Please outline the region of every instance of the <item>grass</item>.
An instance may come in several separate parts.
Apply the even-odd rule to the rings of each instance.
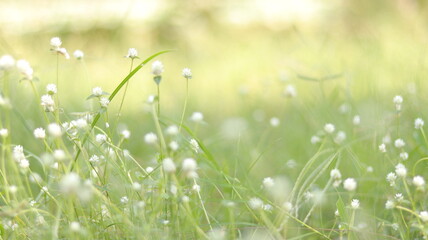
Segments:
[[[415,118],[427,119],[424,79],[425,61],[422,32],[413,42],[410,32],[396,36],[392,23],[383,20],[376,39],[370,37],[366,28],[352,36],[348,33],[324,34],[334,40],[322,42],[298,27],[286,35],[286,42],[279,41],[283,33],[277,32],[265,37],[262,30],[250,42],[237,39],[222,47],[229,52],[226,58],[220,50],[207,47],[206,52],[213,58],[198,59],[190,66],[195,74],[191,79],[180,76],[183,50],[158,52],[142,60],[134,59],[116,64],[114,58],[96,59],[67,60],[55,50],[49,57],[47,41],[30,56],[34,70],[33,78],[22,74],[22,69],[15,67],[0,69],[1,95],[1,112],[0,130],[1,136],[0,195],[1,239],[331,239],[424,239],[428,234],[427,192],[425,181],[427,177],[427,145],[425,126],[415,126]],[[166,64],[160,83],[152,82],[151,63],[159,59]],[[58,93],[51,93],[52,109],[41,106],[41,97],[46,94],[46,84],[56,82]],[[233,31],[225,31],[223,35],[209,41],[230,39]],[[205,113],[202,121],[191,117],[196,110]],[[89,90],[97,85],[105,90],[99,95]],[[394,95],[403,95],[403,103],[393,103]],[[92,79],[97,74],[110,81],[98,82]],[[45,130],[45,137],[32,131],[40,127]],[[294,86],[297,95],[283,93]],[[403,139],[405,146],[397,146],[396,139]],[[328,122],[334,125],[334,131],[325,127]],[[210,68],[215,68],[217,74],[208,74]],[[75,42],[64,40],[64,45],[69,46]],[[330,173],[334,169],[339,169],[340,175]],[[385,143],[386,153],[378,147]],[[26,49],[17,43],[17,49]]]

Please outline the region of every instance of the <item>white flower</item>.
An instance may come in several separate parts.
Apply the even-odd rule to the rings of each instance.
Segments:
[[[152,67],[152,74],[154,74],[156,76],[160,76],[164,70],[164,66],[163,66],[162,62],[158,61],[154,61],[156,62],[153,62]]]
[[[80,188],[81,184],[80,176],[73,172],[72,172],[63,176],[59,184],[60,189],[63,193],[70,194],[75,194],[77,193],[82,189]]]
[[[398,193],[396,194],[395,195],[395,199],[399,202],[403,201],[404,199],[403,195],[401,194],[403,193]]]
[[[382,144],[380,144],[378,148],[380,152],[385,153],[386,151],[386,146],[383,142]]]
[[[200,192],[201,188],[200,185],[196,184],[195,183],[192,187],[192,190],[196,192]]]
[[[3,137],[7,137],[8,135],[8,129],[2,128],[4,129],[0,129],[0,136]]]
[[[144,137],[144,141],[148,144],[156,144],[158,139],[156,134],[151,132],[149,133],[147,133]]]
[[[154,95],[150,95],[147,99],[147,103],[152,104],[155,102],[156,96]]]
[[[388,172],[386,179],[390,184],[390,186],[395,186],[395,182],[397,178],[397,175],[395,173],[391,172],[389,174]]]
[[[353,124],[355,125],[359,125],[361,121],[360,117],[361,116],[357,115],[353,117]]]
[[[60,126],[61,125],[59,125],[55,123],[52,123],[48,125],[48,131],[51,136],[56,137],[60,137],[62,134],[62,130]]]
[[[9,191],[11,194],[15,194],[18,190],[17,186],[13,185],[9,186]]]
[[[353,199],[351,203],[352,210],[353,209],[358,209],[360,205],[360,203],[358,199]]]
[[[31,80],[33,77],[33,70],[28,61],[21,59],[16,62],[16,65],[19,71],[24,75],[26,79]]]
[[[176,171],[176,167],[175,164],[171,158],[165,158],[164,160],[163,158],[162,164],[163,168],[166,173],[172,173]]]
[[[297,96],[297,92],[295,87],[292,85],[287,85],[284,90],[284,95],[289,98],[293,98]]]
[[[341,144],[346,138],[346,133],[342,131],[339,131],[334,139],[334,142],[337,144]]]
[[[75,50],[73,53],[73,55],[76,59],[80,60],[83,59],[84,55],[83,51],[79,50]]]
[[[19,146],[15,146],[13,150],[13,155],[14,159],[18,162],[22,160],[23,159],[25,159],[24,151],[22,146],[18,145]]]
[[[65,153],[64,151],[60,149],[56,149],[55,151],[54,149],[53,155],[54,159],[59,160],[57,161],[61,161],[65,159],[66,157]]]
[[[169,148],[173,151],[177,151],[179,147],[178,143],[175,141],[171,141],[169,144]]]
[[[47,113],[48,112],[53,112],[55,104],[53,99],[51,95],[47,94],[41,97],[41,105]]]
[[[349,191],[353,191],[355,190],[357,186],[357,181],[356,183],[355,179],[351,178],[347,178],[344,182],[343,185],[345,190]]]
[[[372,173],[374,170],[372,166],[368,166],[366,169],[367,172]]]
[[[121,134],[124,139],[129,139],[131,134],[132,133],[128,130],[125,130],[121,131]]]
[[[154,168],[152,167],[148,167],[145,169],[147,173],[149,173],[153,172]]]
[[[264,206],[262,207],[264,211],[271,212],[273,210],[273,206],[269,204],[264,204],[266,205],[262,205]]]
[[[187,203],[191,200],[190,199],[188,196],[184,195],[181,199],[181,200],[183,203]]]
[[[53,37],[52,39],[51,37],[50,44],[50,45],[56,49],[60,47],[62,44],[62,42],[60,38],[58,37]]]
[[[425,181],[423,177],[421,176],[415,176],[413,179],[413,183],[416,187],[421,188],[425,186]]]
[[[15,61],[13,57],[9,55],[4,55],[0,57],[0,70],[7,70],[11,68],[15,65]]]
[[[261,199],[257,198],[251,198],[248,202],[249,207],[254,210],[258,210],[262,209],[263,205],[263,201]]]
[[[382,138],[382,143],[386,144],[390,144],[391,142],[391,138],[389,134],[388,134]]]
[[[341,179],[341,175],[342,176],[339,170],[337,169],[332,169],[330,173],[330,177],[335,180],[340,179]]]
[[[102,107],[107,108],[109,103],[110,103],[109,99],[105,97],[101,97],[99,101],[101,106]]]
[[[80,224],[81,223],[77,222],[74,221],[70,223],[70,230],[73,232],[79,232],[81,228]]]
[[[182,170],[185,172],[189,172],[196,171],[197,169],[197,165],[196,161],[192,158],[187,158],[183,160],[182,165]]]
[[[428,222],[428,211],[421,211],[419,215],[419,216],[423,222]]]
[[[195,122],[202,122],[204,117],[202,113],[200,112],[195,112],[191,115],[190,119]]]
[[[64,48],[59,48],[55,50],[57,51],[56,52],[61,54],[62,55],[67,59],[71,58],[70,57],[70,56],[66,49]]]
[[[122,204],[126,204],[130,201],[129,200],[127,196],[122,196],[124,197],[121,197],[120,201]]]
[[[97,97],[99,97],[103,95],[103,91],[101,87],[94,87],[92,90],[92,94]]]
[[[401,148],[405,146],[405,142],[400,138],[398,139],[396,139],[394,143],[395,147],[397,148]]]
[[[321,142],[321,141],[320,137],[316,136],[312,136],[310,141],[311,141],[312,144],[316,144],[320,142]]]
[[[263,181],[263,186],[266,188],[270,188],[274,186],[275,184],[274,179],[270,178],[272,177],[266,177],[268,178],[264,178]]]
[[[191,146],[193,150],[197,153],[199,152],[200,147],[198,143],[195,139],[192,139],[189,141]]]
[[[128,50],[128,54],[124,57],[133,59],[136,58],[138,55],[138,51],[134,48],[129,48]]]
[[[400,177],[406,177],[407,173],[407,169],[406,168],[403,164],[400,163],[396,165],[395,170],[396,174]]]
[[[419,129],[423,127],[424,126],[424,122],[421,118],[417,118],[416,120],[415,118],[414,124],[416,129]]]
[[[27,169],[30,165],[29,161],[27,159],[23,159],[19,162],[19,166],[23,169]]]
[[[282,206],[285,211],[287,212],[291,211],[293,206],[292,203],[288,202],[284,202]]]
[[[57,93],[57,86],[54,84],[49,84],[46,86],[46,90],[49,95],[53,95]]]
[[[187,79],[191,79],[192,77],[192,73],[190,69],[188,68],[184,68],[182,71],[182,76]]]
[[[95,137],[96,142],[101,143],[106,142],[107,140],[107,136],[103,134],[97,134]]]
[[[335,130],[335,126],[333,124],[329,123],[327,123],[324,127],[324,131],[329,134],[333,133]]]
[[[169,135],[177,135],[179,131],[179,129],[176,125],[172,125],[170,126],[166,129],[166,133]]]
[[[133,182],[132,187],[135,191],[137,191],[141,190],[141,184],[137,182]]]
[[[76,127],[80,129],[82,129],[86,128],[88,124],[86,119],[84,118],[80,118],[78,119],[74,122]]]
[[[42,128],[36,128],[33,133],[34,133],[35,138],[40,139],[44,139],[46,136],[45,130]]]
[[[403,152],[401,153],[400,154],[400,158],[403,160],[407,160],[409,156],[407,152]]]
[[[390,200],[387,200],[385,204],[385,208],[388,209],[392,209],[396,206],[395,205],[394,201]]]
[[[89,159],[89,162],[94,163],[95,163],[99,162],[100,158],[96,155],[92,155]]]
[[[278,118],[274,117],[270,119],[270,125],[273,127],[278,127],[280,124],[280,120]]]
[[[396,106],[396,110],[399,111],[401,110],[401,105],[403,102],[403,98],[400,96],[398,95],[393,98],[393,102],[395,105]]]

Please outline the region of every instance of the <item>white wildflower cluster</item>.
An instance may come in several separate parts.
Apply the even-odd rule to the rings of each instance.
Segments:
[[[393,102],[395,105],[395,107],[397,111],[401,111],[403,100],[402,96],[398,95],[393,98]]]
[[[58,37],[54,37],[52,38],[51,38],[50,42],[51,48],[52,46],[51,50],[57,53],[62,55],[67,59],[71,58],[70,57],[70,56],[65,48],[61,47],[62,43],[61,39]]]
[[[387,174],[386,180],[389,182],[390,186],[395,186],[396,183],[395,182],[397,178],[397,175],[393,172],[391,172]]]
[[[339,187],[342,181],[342,177],[341,172],[337,169],[332,169],[330,172],[330,176],[333,181],[333,186],[335,187]]]

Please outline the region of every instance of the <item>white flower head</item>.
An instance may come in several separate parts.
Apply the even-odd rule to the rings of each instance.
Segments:
[[[356,183],[355,179],[351,178],[347,178],[347,180],[346,178],[343,184],[345,190],[350,191],[354,191],[357,187],[357,181]]]
[[[138,57],[138,51],[134,48],[129,48],[128,50],[128,54],[124,57],[133,59]]]
[[[125,139],[129,139],[131,135],[131,132],[130,131],[125,129],[126,130],[122,130],[121,133],[122,137]]]
[[[155,133],[151,132],[149,133],[147,133],[144,137],[144,141],[148,144],[156,144],[158,139],[157,135]]]
[[[41,97],[41,105],[47,113],[48,112],[53,112],[54,110],[55,103],[51,95],[47,94]]]
[[[423,177],[421,176],[415,176],[413,179],[413,185],[414,185],[419,189],[423,189],[423,188],[425,185],[425,181]]]
[[[288,202],[284,202],[282,206],[283,208],[286,212],[290,212],[291,211],[293,207],[292,203],[287,201]]]
[[[387,200],[385,204],[385,208],[388,209],[392,209],[396,206],[395,205],[394,201],[390,200]]]
[[[57,51],[56,52],[62,55],[67,59],[70,59],[70,55],[69,54],[65,48],[59,48],[55,50]]]
[[[335,126],[333,124],[329,123],[327,123],[324,127],[324,131],[329,134],[333,133],[335,130]]]
[[[15,63],[15,59],[11,56],[9,55],[4,55],[0,57],[0,70],[8,70],[14,67]]]
[[[46,86],[46,90],[49,95],[53,95],[57,93],[57,86],[54,84],[49,84]]]
[[[32,80],[33,76],[33,72],[34,72],[28,61],[21,59],[16,62],[16,65],[19,71],[24,75],[26,79],[31,80]]]
[[[0,130],[0,137],[3,137],[4,138],[8,136],[8,129],[3,128],[1,129]]]
[[[182,170],[185,172],[192,172],[197,170],[197,165],[196,161],[192,158],[187,158],[183,160],[182,165]]]
[[[53,155],[54,159],[58,161],[61,161],[65,159],[66,157],[66,156],[65,152],[61,149],[56,149],[55,151],[54,149]]]
[[[124,197],[121,197],[120,201],[122,204],[126,204],[130,201],[129,200],[127,196],[122,196]]]
[[[272,188],[275,184],[275,183],[274,179],[270,177],[267,177],[263,179],[263,186],[266,188]]]
[[[335,180],[340,179],[341,179],[342,176],[340,171],[337,169],[332,169],[330,173],[330,177]]]
[[[424,222],[428,222],[428,211],[421,211],[419,215],[420,219]]]
[[[395,104],[397,112],[398,111],[402,110],[401,109],[401,104],[403,103],[403,99],[402,96],[398,95],[394,97],[393,100],[394,105]]]
[[[19,162],[19,166],[23,169],[25,169],[29,168],[30,164],[28,160],[27,159],[23,159]]]
[[[101,97],[99,101],[101,106],[101,107],[106,108],[107,108],[110,102],[108,98],[104,97]]]
[[[175,164],[171,158],[165,158],[162,162],[162,164],[163,168],[166,173],[174,173],[176,171],[176,167]]]
[[[397,175],[395,173],[391,172],[389,174],[388,172],[386,179],[390,184],[390,186],[395,186],[395,182],[397,178]]]
[[[263,205],[263,201],[261,199],[257,198],[251,198],[248,202],[249,207],[254,210],[258,210],[262,209]]]
[[[334,139],[334,141],[336,144],[340,144],[344,142],[346,139],[346,133],[342,131],[339,131]]]
[[[321,138],[317,136],[312,136],[310,142],[311,140],[311,144],[316,144],[320,142],[321,142]]]
[[[101,143],[103,143],[107,141],[107,136],[104,134],[97,134],[95,137],[96,142]]]
[[[399,139],[396,139],[394,143],[395,147],[397,148],[401,148],[405,146],[405,144],[404,139],[403,141],[400,137]]]
[[[400,177],[404,177],[402,178],[406,177],[407,173],[407,169],[406,168],[403,164],[400,163],[396,165],[395,170],[396,174]]]
[[[414,123],[415,129],[421,129],[424,125],[424,121],[420,118],[416,118],[418,119],[415,119]]]
[[[33,133],[34,133],[35,138],[40,139],[44,139],[46,136],[45,130],[42,128],[36,128]]]
[[[171,141],[168,146],[169,146],[169,148],[173,151],[177,151],[179,148],[179,144],[175,141]]]
[[[358,199],[353,199],[351,203],[351,208],[354,209],[358,209],[360,205],[360,203]]]
[[[62,135],[62,131],[61,126],[55,123],[52,123],[48,125],[48,131],[51,136],[56,137],[60,137]]]
[[[70,229],[70,231],[75,232],[79,232],[81,230],[81,226],[79,222],[74,221],[72,222],[71,222],[69,227]]]
[[[92,94],[97,97],[99,97],[103,95],[103,91],[101,87],[94,87],[92,90]]]
[[[356,125],[360,125],[361,120],[359,115],[357,115],[353,117],[353,124]]]
[[[409,156],[410,155],[406,152],[401,152],[400,154],[400,158],[403,160],[407,160]]]
[[[166,129],[166,133],[169,135],[177,135],[179,133],[179,129],[176,125],[172,125],[170,126]]]
[[[385,153],[386,151],[386,146],[383,142],[382,144],[380,144],[378,148],[380,152]]]
[[[193,150],[197,153],[199,152],[200,148],[199,144],[195,139],[191,139],[190,142],[190,144]]]
[[[63,193],[70,194],[74,194],[78,193],[81,189],[81,181],[79,175],[73,172],[72,172],[63,176],[59,184],[60,189]]]
[[[53,37],[52,39],[51,37],[50,44],[54,49],[58,49],[62,44],[62,42],[60,38],[58,37]]]
[[[270,119],[270,125],[273,127],[278,127],[280,124],[280,120],[278,119],[280,118],[274,117]]]
[[[163,72],[164,71],[164,67],[162,63],[163,62],[158,61],[154,61],[156,62],[153,62],[152,67],[152,74],[156,76],[160,76]]]
[[[293,98],[297,96],[297,92],[296,88],[292,85],[287,85],[284,90],[284,95],[289,98]]]
[[[202,113],[200,112],[195,112],[191,115],[190,119],[195,122],[202,122],[204,117]]]
[[[76,50],[73,52],[73,56],[78,60],[79,60],[83,59],[84,55],[83,51],[79,50]]]
[[[187,68],[184,68],[182,71],[182,76],[187,79],[192,79],[192,74],[191,69]]]

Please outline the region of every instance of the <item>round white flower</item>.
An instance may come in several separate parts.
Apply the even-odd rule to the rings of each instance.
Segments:
[[[416,120],[415,118],[414,125],[416,129],[418,129],[422,128],[424,126],[424,122],[421,118],[417,118]]]
[[[274,179],[270,178],[272,177],[266,177],[268,178],[264,178],[263,181],[263,186],[266,188],[270,188],[274,186],[275,184]]]
[[[398,95],[393,98],[393,103],[396,104],[402,104],[403,103],[403,99],[402,96]]]
[[[351,203],[351,208],[354,209],[358,209],[360,205],[360,203],[358,199],[353,199]]]
[[[54,84],[49,84],[46,86],[46,90],[49,95],[53,95],[57,93],[57,86]]]
[[[387,200],[385,204],[385,208],[388,209],[392,209],[396,206],[395,205],[394,201],[388,200]]]
[[[19,166],[23,169],[27,169],[30,165],[29,161],[27,159],[23,159],[19,162]]]
[[[60,137],[62,134],[62,130],[60,126],[61,125],[59,125],[55,123],[52,123],[48,125],[48,131],[51,136],[56,137]]]
[[[201,188],[200,185],[196,184],[195,183],[192,187],[192,190],[196,192],[200,192]]]
[[[73,172],[72,172],[63,176],[59,184],[60,190],[64,193],[69,194],[73,194],[78,193],[79,190],[80,192],[81,186],[80,176]]]
[[[73,56],[77,59],[79,59],[77,60],[83,59],[84,55],[83,51],[79,50],[75,50],[73,53]]]
[[[361,121],[360,117],[361,116],[357,115],[353,117],[353,124],[355,125],[359,125]]]
[[[101,143],[106,142],[107,140],[107,136],[103,134],[97,134],[95,137],[96,142]]]
[[[316,144],[320,142],[321,142],[321,138],[317,136],[312,136],[310,141],[311,141],[312,144]]]
[[[156,76],[160,76],[164,70],[164,66],[163,66],[162,62],[158,61],[154,61],[156,62],[153,62],[152,67],[152,74],[154,74]]]
[[[419,215],[419,216],[423,222],[428,222],[428,211],[421,211]]]
[[[380,144],[378,148],[380,152],[385,153],[386,151],[386,146],[383,142],[382,144]]]
[[[400,154],[400,158],[403,160],[407,160],[409,156],[407,152],[403,152],[401,153]]]
[[[125,130],[121,131],[121,134],[124,139],[129,139],[131,134],[132,133],[128,130]]]
[[[342,176],[339,170],[337,169],[332,169],[330,173],[330,177],[333,179],[341,179],[341,175]]]
[[[28,61],[21,59],[16,62],[16,65],[18,69],[25,77],[26,78],[30,80],[33,78],[33,70]]]
[[[388,172],[386,179],[390,184],[390,186],[394,186],[395,184],[396,178],[397,180],[397,175],[395,173],[391,172],[389,174]]]
[[[395,168],[396,168],[395,170],[396,174],[400,177],[406,177],[407,173],[407,169],[406,168],[403,164],[399,163],[400,164],[397,164]]]
[[[35,138],[40,139],[44,139],[46,136],[45,130],[42,128],[36,128],[33,133],[34,133]]]
[[[129,48],[128,50],[128,54],[124,57],[129,58],[131,58],[132,59],[137,57],[138,55],[138,51],[134,48]]]
[[[357,187],[357,181],[356,183],[355,179],[351,178],[347,178],[344,182],[343,185],[345,190],[350,191],[354,191]]]
[[[171,158],[165,158],[162,163],[163,168],[166,173],[172,173],[176,171],[176,167],[175,164]]]
[[[285,211],[287,212],[291,211],[293,206],[292,203],[288,202],[285,202],[282,206]]]
[[[342,141],[345,141],[346,137],[346,133],[342,131],[339,131],[334,139],[334,141],[336,144],[340,144],[344,142]]]
[[[405,142],[400,138],[398,139],[396,139],[394,143],[395,147],[397,148],[401,148],[405,146]]]
[[[335,126],[333,124],[329,123],[327,123],[324,127],[324,131],[329,134],[333,133],[335,130]]]
[[[258,210],[262,209],[263,205],[263,201],[261,199],[257,198],[251,198],[248,202],[249,207],[254,210]]]
[[[176,125],[172,125],[170,126],[166,129],[166,133],[169,135],[177,135],[179,131],[179,129]]]
[[[73,232],[79,232],[81,228],[80,224],[81,223],[77,222],[74,221],[70,223],[70,230]]]
[[[127,196],[122,196],[124,197],[121,197],[120,201],[122,204],[126,204],[130,201],[129,200]]]
[[[189,172],[196,171],[197,169],[197,165],[196,161],[192,158],[187,158],[183,160],[182,165],[182,170],[185,172]]]
[[[151,132],[149,133],[147,133],[144,137],[144,141],[148,144],[156,144],[158,139],[156,134]]]
[[[92,90],[92,94],[97,97],[99,97],[103,95],[103,91],[101,87],[94,87]]]
[[[47,94],[41,97],[41,105],[47,113],[48,112],[53,112],[55,104],[53,99],[51,95]]]
[[[191,115],[190,119],[195,122],[202,122],[204,117],[202,113],[200,112],[195,112]]]
[[[284,90],[284,95],[289,98],[293,98],[297,96],[297,92],[295,87],[292,85],[287,85]]]
[[[4,129],[0,129],[0,136],[3,137],[7,137],[8,135],[8,129],[2,128]]]
[[[413,179],[413,183],[416,187],[421,188],[421,187],[425,186],[425,181],[423,177],[421,176],[415,176]]]
[[[0,70],[7,70],[15,66],[15,60],[12,56],[8,55],[4,55],[0,57]]]
[[[110,102],[108,98],[104,97],[101,97],[99,101],[101,106],[102,107],[107,108]]]
[[[64,151],[60,149],[56,149],[55,151],[54,149],[53,155],[54,159],[59,160],[57,161],[61,161],[65,159],[66,157],[66,155]]]
[[[136,182],[135,181],[132,185],[132,188],[136,191],[137,191],[141,190],[141,186],[142,187],[140,183]]]
[[[60,47],[62,44],[62,42],[60,38],[58,37],[53,37],[52,39],[51,37],[50,44],[51,46],[55,48],[55,49]]]
[[[177,151],[179,147],[179,144],[175,141],[171,141],[168,146],[169,146],[169,148],[173,151]]]
[[[280,120],[278,118],[274,117],[270,119],[270,125],[273,127],[278,127],[280,124]]]
[[[190,69],[188,68],[184,68],[182,71],[182,76],[186,78],[187,79],[191,79],[192,77],[192,73]]]

